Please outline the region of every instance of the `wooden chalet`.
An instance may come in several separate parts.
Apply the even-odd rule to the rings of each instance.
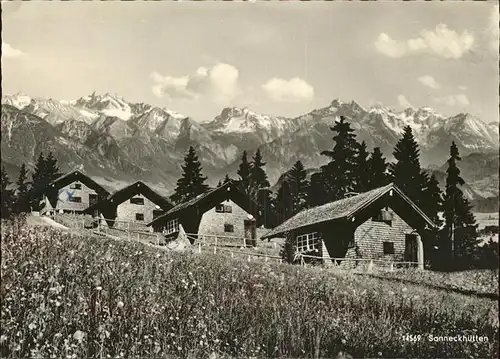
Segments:
[[[394,183],[373,190],[302,211],[287,220],[263,236],[262,239],[270,239],[276,237],[284,237],[293,243],[297,253],[314,256],[319,256],[325,264],[332,264],[331,258],[339,258],[385,260],[395,262],[418,262],[418,268],[423,268],[424,260],[424,252],[431,250],[430,245],[436,226],[431,219],[426,216]],[[361,261],[340,260],[335,262],[346,267],[358,265]]]
[[[179,224],[181,224],[185,232],[194,235],[213,235],[246,238],[250,240],[256,239],[256,228],[264,214],[255,201],[238,189],[234,181],[230,181],[193,199],[177,205],[171,209],[165,214],[148,223],[157,232],[162,231],[169,238],[175,238],[179,230]]]
[[[167,211],[173,207],[172,203],[166,198],[157,193],[148,186],[142,182],[138,181],[115,192],[86,209],[85,213],[90,214],[95,218],[100,218],[100,223],[115,228],[128,228],[135,229],[140,228],[145,229],[146,224]]]
[[[69,213],[80,214],[89,207],[108,196],[109,192],[85,174],[77,170],[74,170],[63,175],[51,182],[43,191],[41,207],[41,214]]]

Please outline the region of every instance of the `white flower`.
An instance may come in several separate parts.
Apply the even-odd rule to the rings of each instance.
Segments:
[[[79,330],[78,330],[73,334],[73,338],[79,342],[80,343],[81,343],[85,334],[85,333]]]
[[[31,331],[32,330],[36,328],[36,324],[34,323],[30,323],[28,327]]]
[[[122,308],[124,305],[125,304],[121,301],[120,300],[117,304],[118,308]]]
[[[101,286],[97,286],[96,289],[97,291],[101,291],[102,289],[102,287]]]

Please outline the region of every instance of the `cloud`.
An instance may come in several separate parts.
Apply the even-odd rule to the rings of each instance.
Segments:
[[[447,25],[443,24],[439,24],[434,31],[422,30],[418,37],[406,40],[395,40],[385,33],[380,33],[375,43],[375,47],[380,53],[393,58],[399,58],[410,55],[419,54],[429,54],[448,59],[458,59],[470,51],[474,43],[474,38],[472,34],[465,30],[460,34],[453,30],[448,29]]]
[[[16,49],[9,44],[2,42],[2,55],[8,58],[13,58],[18,57],[24,55],[24,54],[25,53],[18,49]]]
[[[232,100],[239,93],[238,82],[239,71],[231,65],[223,63],[219,63],[210,68],[200,67],[194,74],[180,77],[164,76],[155,71],[150,76],[154,83],[152,90],[157,97],[167,97],[171,99],[177,98],[184,99],[191,99],[208,98],[215,102],[223,104]]]
[[[400,94],[397,98],[400,106],[405,108],[412,107],[413,107],[411,103],[408,101],[404,95]]]
[[[460,85],[459,87],[458,85],[458,89],[462,91],[466,91],[468,88],[468,87],[464,85]]]
[[[489,18],[488,25],[486,31],[489,36],[489,47],[498,54],[499,46],[499,4],[495,4],[492,8],[492,11]]]
[[[466,106],[470,104],[468,99],[466,95],[464,94],[456,94],[452,95],[448,95],[444,97],[434,99],[436,103],[439,103],[444,104],[451,107],[456,106]]]
[[[425,75],[418,78],[418,81],[425,86],[426,86],[432,89],[438,89],[442,86],[431,76],[429,75]]]
[[[288,80],[277,78],[272,78],[262,85],[263,89],[272,100],[278,102],[300,102],[309,101],[314,98],[314,88],[305,81],[297,77]]]

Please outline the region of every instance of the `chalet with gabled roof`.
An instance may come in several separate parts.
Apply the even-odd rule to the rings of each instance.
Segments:
[[[73,213],[80,214],[90,206],[94,204],[108,196],[109,192],[89,177],[80,171],[74,170],[59,177],[50,183],[43,191],[41,211],[42,214],[67,213]]]
[[[175,237],[179,230],[180,223],[187,234],[199,235],[213,235],[256,239],[256,226],[264,214],[257,203],[239,189],[234,181],[230,181],[220,186],[210,190],[189,201],[176,205],[165,214],[148,223],[156,231],[162,231],[169,237]]]
[[[90,214],[100,219],[100,223],[115,228],[129,228],[133,229],[138,228],[145,229],[145,225],[166,212],[173,207],[172,203],[166,198],[162,196],[141,181],[138,181],[115,192],[86,209],[85,213]]]
[[[364,259],[378,259],[396,262],[411,262],[418,263],[418,268],[423,268],[425,251],[430,250],[429,246],[436,226],[430,218],[394,184],[390,184],[385,186],[363,193],[302,211],[287,220],[263,236],[262,239],[270,239],[276,237],[284,237],[293,244],[297,253],[322,257],[326,264],[332,264],[331,258]],[[358,261],[335,261],[345,267],[357,265]]]

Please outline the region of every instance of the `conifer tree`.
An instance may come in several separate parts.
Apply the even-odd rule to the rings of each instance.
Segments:
[[[446,185],[443,206],[445,222],[445,230],[443,231],[447,244],[445,248],[449,249],[453,267],[462,269],[470,267],[473,265],[478,248],[478,243],[475,219],[471,210],[472,207],[460,188],[465,183],[460,173],[457,162],[461,160],[458,149],[454,141],[450,148],[450,157],[447,162],[448,166],[447,172]]]
[[[250,173],[250,182],[251,192],[257,193],[260,189],[269,188],[270,186],[267,175],[264,169],[265,164],[266,164],[263,160],[260,150],[258,148],[255,154],[252,159],[252,163]]]
[[[245,150],[242,155],[241,160],[237,174],[238,174],[240,178],[238,181],[239,186],[242,191],[247,194],[250,194],[250,181],[251,167],[251,163],[249,163],[247,156],[247,151]]]
[[[344,117],[340,115],[340,120],[330,129],[337,133],[333,138],[335,145],[332,151],[324,151],[320,153],[329,157],[331,161],[326,165],[322,167],[326,188],[327,202],[338,200],[343,198],[349,192],[354,192],[356,185],[356,156],[358,145],[354,131]]]
[[[442,206],[443,202],[442,192],[439,186],[439,183],[434,174],[427,180],[427,184],[422,194],[421,208],[426,214],[436,225],[440,226],[442,225],[442,221],[439,216],[439,214],[442,210]]]
[[[218,187],[222,186],[222,184],[221,180],[219,180],[217,186]]]
[[[284,180],[281,184],[277,192],[275,200],[275,204],[278,224],[282,223],[289,218],[293,216],[293,209],[292,190],[291,192],[289,181]]]
[[[307,203],[309,208],[324,204],[327,201],[326,196],[326,192],[324,174],[323,171],[312,174],[308,190],[307,199]]]
[[[223,184],[225,184],[231,181],[231,178],[227,175],[229,174],[226,174],[223,181]]]
[[[176,203],[181,203],[195,198],[199,195],[204,193],[210,188],[205,183],[206,178],[202,174],[202,167],[199,161],[194,148],[191,145],[184,159],[184,165],[181,166],[183,170],[182,177],[177,182],[177,186],[174,193],[170,198]]]
[[[29,207],[29,189],[27,179],[27,174],[28,172],[24,163],[21,166],[19,175],[17,181],[16,180],[17,190],[14,209],[15,213],[24,213],[29,212],[30,208]]]
[[[42,152],[40,154],[35,165],[35,169],[32,175],[32,186],[30,190],[30,198],[31,206],[36,210],[40,210],[40,202],[42,198],[43,191],[49,183],[53,181],[58,178],[61,174],[59,168],[57,164],[57,159],[55,159],[52,152],[49,152],[45,159]]]
[[[8,218],[11,216],[13,203],[13,196],[14,194],[12,190],[8,188],[11,183],[4,166],[2,166],[0,175],[1,185],[1,213],[0,211],[1,218]]]
[[[250,196],[256,200],[262,212],[262,220],[259,222],[267,227],[272,226],[271,222],[272,216],[268,216],[272,211],[273,204],[271,196],[270,185],[267,175],[264,169],[265,163],[263,159],[259,148],[252,159],[252,163],[250,171],[249,183],[250,191]]]
[[[402,137],[398,142],[395,147],[393,154],[396,162],[390,165],[390,170],[393,181],[402,191],[418,205],[420,205],[421,194],[425,186],[425,182],[421,170],[418,145],[414,137],[410,126],[405,126]]]
[[[290,184],[290,188],[292,196],[293,206],[292,213],[295,214],[306,208],[307,208],[307,201],[309,186],[309,182],[307,179],[307,173],[301,161],[299,159],[294,165],[290,171],[287,179]]]
[[[387,173],[388,164],[379,147],[375,147],[370,155],[370,157],[367,162],[368,167],[369,179],[369,190],[384,186],[390,183]]]
[[[368,191],[370,188],[371,173],[369,172],[368,163],[368,157],[369,155],[365,141],[362,141],[362,143],[358,145],[357,153],[356,157],[355,178],[356,183],[355,190],[356,192],[361,193]]]

